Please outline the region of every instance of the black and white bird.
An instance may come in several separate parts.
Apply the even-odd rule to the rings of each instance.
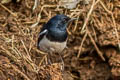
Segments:
[[[71,21],[75,20],[77,18],[70,18],[67,16],[62,14],[58,14],[60,15],[57,15],[51,18],[42,28],[39,34],[38,42],[37,45],[38,49],[40,49],[42,51],[49,53],[61,53],[64,49],[66,47],[68,34],[66,29],[68,25]]]

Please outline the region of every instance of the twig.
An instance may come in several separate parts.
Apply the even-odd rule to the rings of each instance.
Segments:
[[[82,48],[84,42],[87,36],[87,33],[86,33],[83,38],[81,44],[79,48],[79,51],[77,57],[79,58]]]
[[[33,62],[29,53],[23,41],[21,40],[22,43],[25,50],[27,54],[27,56],[25,56],[24,54],[23,59],[25,59],[27,63],[29,63],[35,72],[38,73],[39,69],[37,65],[33,63]]]
[[[14,47],[11,47],[11,51],[12,49],[14,53],[15,52],[17,56],[19,56],[21,59],[23,56],[20,52],[16,47],[12,48]],[[17,57],[17,59],[18,59],[18,58]]]
[[[48,53],[42,52],[44,51],[38,50],[38,49],[33,47],[32,49],[36,51],[38,52],[36,53],[44,54],[44,55]]]
[[[113,13],[109,10],[107,9],[105,5],[104,5],[102,1],[100,1],[100,3],[105,10],[107,12],[111,15],[114,27],[115,27],[115,31],[118,43],[119,50],[120,50],[120,46],[119,42],[120,42],[119,38],[119,34],[118,33],[116,24]]]
[[[94,36],[96,42],[97,40],[97,38],[95,30],[93,26],[91,26],[91,27],[93,31],[93,33],[95,37]]]
[[[17,14],[14,13],[6,7],[0,3],[0,6],[10,13],[12,15],[16,17],[17,17]]]
[[[34,3],[33,10],[32,8],[33,12],[36,8],[38,3],[38,0],[35,0]]]
[[[85,21],[81,30],[81,32],[83,32],[88,22],[90,16],[92,12],[95,5],[95,0],[93,0],[92,5],[87,15],[87,17]]]
[[[85,21],[81,30],[81,33],[83,33],[86,26],[89,20],[89,18],[92,12],[94,7],[100,0],[97,0],[95,3],[95,0],[93,0],[92,5],[87,15],[87,17]]]
[[[88,31],[86,31],[91,40],[91,41],[95,48],[98,54],[101,58],[104,62],[105,61],[105,57],[104,59],[103,54],[99,49],[96,44],[89,31],[87,30],[89,29],[85,29]]]
[[[75,32],[77,28],[77,25],[79,24],[77,24],[80,16],[80,14],[77,18],[74,29],[72,30]]]
[[[30,26],[32,27],[30,28],[33,28],[37,26],[38,25],[41,18],[41,15],[42,11],[47,15],[48,15],[46,11],[43,9],[47,6],[45,5],[43,6],[42,6],[37,18],[37,22],[36,22]]]
[[[22,39],[21,41],[26,52],[28,57],[29,57],[31,60],[30,55]]]
[[[1,49],[5,51],[6,52],[5,56],[6,54],[10,57],[15,61],[17,61],[17,58],[13,55],[11,55],[13,54],[9,52],[11,51],[9,51],[2,46],[1,45]]]
[[[47,55],[44,55],[44,56],[40,62],[39,65],[39,68],[45,59]]]
[[[14,66],[12,65],[11,67],[17,72],[21,74],[25,79],[30,80],[31,80],[30,77],[29,79],[27,75],[26,75]]]
[[[101,0],[100,3],[107,13],[108,12],[110,14],[112,14],[112,12],[108,10],[105,6]]]
[[[41,18],[41,13],[39,13],[37,18],[37,22],[31,25],[31,28],[33,28],[37,26],[38,25]]]
[[[112,20],[115,28],[115,31],[117,38],[119,50],[120,50],[120,43],[118,42],[120,42],[119,38],[119,34],[118,33],[116,24],[113,14],[110,16],[112,16]]]
[[[95,0],[93,0],[92,5],[87,15],[87,17],[85,21],[81,30],[81,33],[83,33],[86,26],[89,20],[89,18],[92,12],[94,7],[100,0],[97,0],[95,3]],[[88,33],[89,38],[90,36],[91,41],[93,44],[95,48],[98,53],[98,54],[104,62],[105,60],[105,58],[104,58],[102,53],[97,46],[94,40],[88,30],[86,28],[86,33],[87,31],[86,36]],[[79,53],[77,57],[79,57],[80,53]],[[80,49],[79,52],[81,51]],[[84,43],[80,43],[82,44]],[[83,45],[81,45],[81,46],[82,46]],[[81,50],[81,47],[80,48]]]

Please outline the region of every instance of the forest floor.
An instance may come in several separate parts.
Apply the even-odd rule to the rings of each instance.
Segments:
[[[120,80],[120,36],[119,38],[120,32],[120,1],[118,0],[90,0],[89,4],[83,4],[82,1],[73,9],[67,9],[63,7],[61,7],[60,2],[59,0],[40,0],[40,1],[37,7],[33,10],[34,2],[34,0],[20,0],[20,2],[15,2],[15,0],[13,0],[13,1],[9,3],[3,4],[0,3],[0,80],[63,80],[61,79],[68,80]],[[37,49],[37,43],[38,35],[42,26],[53,16],[57,15],[55,14],[64,14],[70,17],[78,18],[78,20],[70,24],[67,30],[69,34],[68,40],[67,47],[61,54],[64,60],[64,70],[61,69],[62,65],[59,60],[58,62],[59,57],[57,54],[53,54],[52,60],[55,62],[50,65],[43,65],[47,58],[45,52],[41,52],[41,51]]]

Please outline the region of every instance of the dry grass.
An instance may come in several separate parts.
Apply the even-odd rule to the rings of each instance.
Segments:
[[[11,2],[11,3],[3,5],[4,4],[0,4],[0,46],[0,54],[8,58],[9,61],[11,66],[17,75],[16,76],[11,74],[5,75],[7,80],[9,76],[13,76],[18,77],[17,79],[21,78],[22,77],[28,80],[34,79],[38,80],[43,78],[38,77],[40,76],[38,75],[43,75],[47,72],[50,72],[50,76],[55,75],[51,71],[56,70],[60,77],[61,79],[61,73],[58,68],[59,67],[60,68],[58,63],[56,64],[52,64],[51,66],[47,66],[46,68],[42,66],[43,62],[46,60],[46,56],[44,52],[38,50],[36,46],[38,35],[39,32],[43,24],[47,22],[51,17],[57,14],[66,14],[66,15],[71,17],[78,18],[78,20],[74,23],[70,24],[70,25],[67,30],[68,30],[69,35],[68,42],[68,49],[65,50],[62,55],[64,56],[66,70],[74,76],[76,76],[75,74],[71,72],[73,66],[78,73],[82,74],[80,69],[81,65],[87,65],[89,64],[93,66],[97,66],[91,63],[96,60],[97,57],[98,61],[104,61],[106,57],[102,55],[106,55],[109,53],[104,50],[104,46],[105,47],[111,46],[116,48],[117,49],[113,49],[118,52],[117,47],[120,49],[119,45],[120,41],[119,34],[120,36],[120,27],[119,29],[120,23],[120,4],[119,0],[112,1],[108,0],[107,1],[101,0],[91,0],[90,4],[86,5],[79,3],[75,9],[73,9],[69,10],[62,7],[60,7],[59,2],[58,0],[45,0],[47,1],[41,0],[42,1],[36,0],[24,0],[20,1],[22,2],[16,3],[16,4]],[[80,56],[86,54],[84,53],[88,53],[87,57],[90,57],[88,58],[82,59]],[[81,76],[73,77],[75,79],[83,79],[82,75]],[[86,74],[87,76],[86,80],[87,80],[88,76],[92,76]],[[3,71],[3,67],[1,67],[1,71]],[[41,69],[43,70],[43,74],[41,73]],[[54,70],[53,66],[57,67]],[[110,59],[111,61],[111,57],[107,57]],[[96,52],[98,56],[96,57]],[[48,70],[50,68],[51,72]],[[38,2],[40,3],[38,5],[37,2]],[[88,63],[83,63],[86,62]]]

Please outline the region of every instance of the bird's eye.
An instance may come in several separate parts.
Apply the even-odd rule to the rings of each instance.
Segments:
[[[70,20],[67,18],[63,18],[64,23],[65,22],[68,22]]]
[[[62,28],[64,24],[69,23],[67,22],[71,19],[69,17],[65,17],[60,20],[58,25],[60,26],[56,26],[61,28],[62,25]]]

